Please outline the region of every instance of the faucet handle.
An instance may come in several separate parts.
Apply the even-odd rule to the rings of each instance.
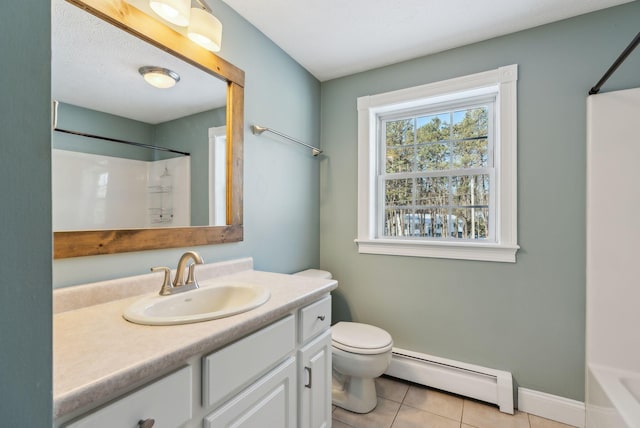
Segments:
[[[199,288],[199,284],[198,284],[196,279],[195,278],[195,269],[196,263],[193,263],[189,265],[188,270],[187,280],[184,286],[188,286],[188,289],[195,289]]]
[[[188,266],[188,272],[186,284],[196,283],[195,276],[195,268],[196,264],[194,263],[193,263]]]
[[[160,295],[164,295],[171,294],[172,285],[171,282],[171,272],[170,268],[166,267],[152,267],[151,270],[153,272],[157,272],[164,271],[164,277],[161,289],[159,293]]]

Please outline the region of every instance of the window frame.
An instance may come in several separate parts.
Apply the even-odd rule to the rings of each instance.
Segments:
[[[357,98],[358,118],[358,227],[356,241],[359,253],[507,262],[516,262],[517,240],[517,65],[515,64],[483,72],[419,86]],[[378,217],[381,204],[378,183],[379,165],[381,161],[381,148],[378,143],[380,118],[408,111],[422,109],[427,110],[432,106],[469,101],[486,96],[495,96],[494,157],[495,188],[491,189],[495,222],[495,240],[487,241],[464,240],[404,239],[400,237],[378,238]]]

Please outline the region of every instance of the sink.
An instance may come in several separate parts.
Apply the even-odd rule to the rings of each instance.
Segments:
[[[231,283],[225,284],[201,285],[200,288],[168,296],[161,296],[156,294],[142,298],[136,301],[124,310],[123,317],[130,322],[147,325],[172,325],[198,322],[227,317],[248,311],[258,307],[267,302],[270,297],[270,292],[263,286],[245,283]]]

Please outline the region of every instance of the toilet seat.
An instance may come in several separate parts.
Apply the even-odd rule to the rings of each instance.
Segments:
[[[331,327],[332,341],[332,345],[336,348],[348,352],[368,355],[385,353],[391,350],[393,345],[392,339],[389,333],[380,328],[366,324],[350,322],[340,322]]]

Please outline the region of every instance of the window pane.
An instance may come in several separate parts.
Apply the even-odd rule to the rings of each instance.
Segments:
[[[385,211],[384,236],[393,237],[398,237],[402,236],[411,237],[424,237],[437,238],[446,237],[451,234],[447,232],[451,229],[450,222],[451,218],[446,208],[434,208],[415,210],[415,211],[401,208],[387,209]]]
[[[394,209],[386,209],[385,212],[384,236],[396,237],[397,236],[412,236],[413,231],[412,228],[412,224],[410,220],[412,215],[409,209],[396,208]]]
[[[486,208],[457,208],[452,210],[452,224],[451,237],[463,239],[487,239],[489,232],[488,228],[489,220],[489,209],[485,207]]]
[[[386,173],[411,172],[413,169],[414,147],[396,147],[394,148],[387,148],[386,153],[385,169]]]
[[[450,139],[450,125],[449,123],[450,113],[443,113],[441,114],[426,116],[416,118],[417,136],[417,143],[432,142],[436,142]]]
[[[484,167],[488,166],[488,141],[485,137],[481,139],[460,141],[453,143],[452,154],[454,168],[459,169]]]
[[[488,205],[489,201],[489,184],[490,182],[488,174],[481,174],[483,175],[461,176],[457,176],[451,177],[452,204],[456,206],[477,206]]]
[[[426,171],[445,170],[450,168],[450,160],[451,156],[448,144],[433,143],[435,144],[429,144],[417,147],[417,171]]]
[[[485,137],[488,133],[488,108],[485,106],[457,111],[453,112],[453,120],[452,139],[460,139],[474,137]]]
[[[475,176],[474,187],[474,201],[475,205],[482,205],[489,206],[490,177],[488,174],[484,174]]]
[[[414,217],[413,236],[437,238],[445,236],[448,228],[448,211],[446,207],[434,207],[432,208],[415,210],[413,215]]]
[[[386,147],[405,145],[408,144],[414,144],[414,119],[406,119],[386,122]]]
[[[386,180],[385,191],[385,206],[408,206],[412,205],[413,183],[413,179],[392,179]]]
[[[416,179],[416,205],[428,205],[439,206],[446,205],[450,202],[448,201],[449,189],[449,177],[427,177],[425,178],[420,178]]]
[[[469,205],[471,200],[470,193],[470,185],[468,176],[455,176],[451,177],[451,181],[452,203],[457,206],[464,205]]]

